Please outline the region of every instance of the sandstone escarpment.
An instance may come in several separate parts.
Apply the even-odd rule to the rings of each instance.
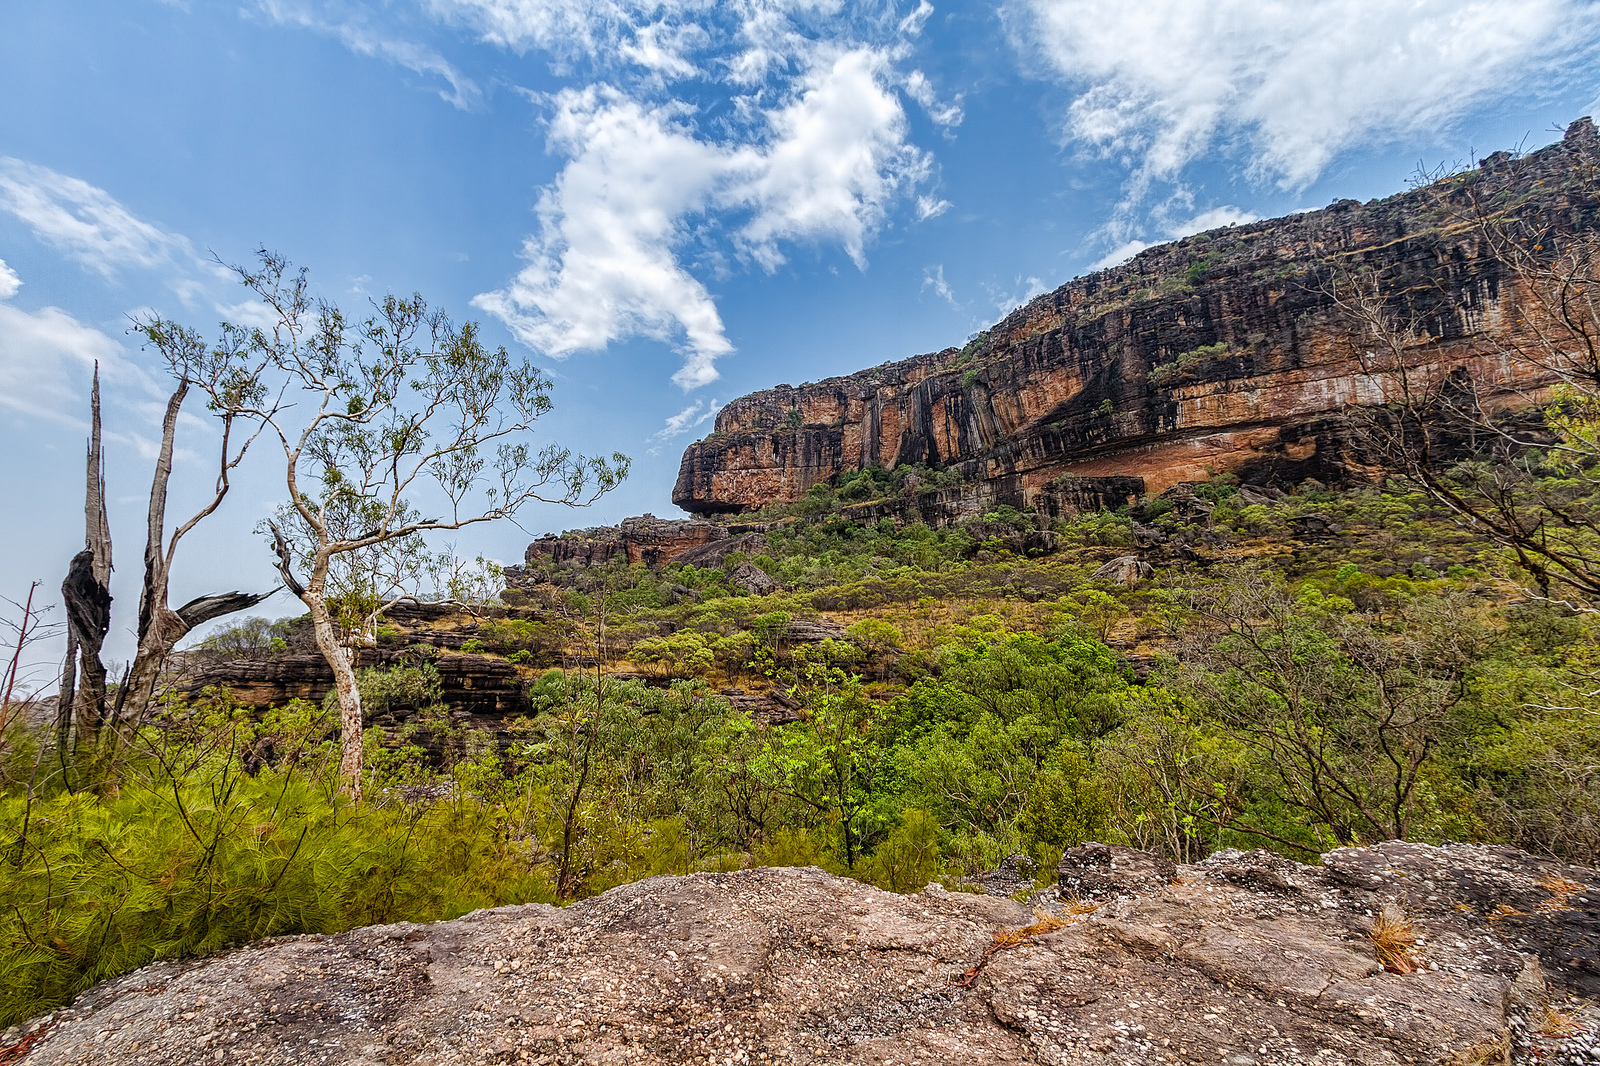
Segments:
[[[1470,183],[1424,188],[1364,205],[1351,200],[1286,218],[1211,231],[1145,251],[1122,265],[1080,278],[1022,307],[967,345],[796,388],[785,385],[738,399],[719,412],[712,435],[685,450],[673,502],[695,514],[735,513],[798,498],[814,485],[856,468],[914,463],[956,467],[995,496],[1020,507],[1059,475],[1143,477],[1151,491],[1225,471],[1258,483],[1367,478],[1376,463],[1343,413],[1349,406],[1383,403],[1393,385],[1380,376],[1363,373],[1349,325],[1333,304],[1335,277],[1370,271],[1393,306],[1428,334],[1414,357],[1435,370],[1462,368],[1481,381],[1503,378],[1505,368],[1485,364],[1483,338],[1509,331],[1523,295],[1477,231],[1456,212],[1468,194],[1507,201],[1518,214],[1567,232],[1600,228],[1591,170],[1600,158],[1600,137],[1587,119],[1574,123],[1563,141],[1517,160],[1500,153],[1486,160]]]
[[[718,523],[702,521],[665,520],[648,514],[625,519],[619,526],[569,531],[559,534],[546,534],[531,543],[525,553],[525,562],[532,568],[546,560],[563,567],[601,566],[617,558],[657,569],[686,551],[730,536],[727,527]]]
[[[1244,1066],[1577,1062],[1595,1038],[1595,959],[1600,956],[1600,872],[1550,863],[1509,849],[1395,843],[1330,853],[1322,866],[1304,866],[1264,852],[1225,852],[1183,868],[1125,848],[1088,845],[1067,852],[1061,883],[1026,906],[1005,898],[937,890],[902,897],[806,868],[652,878],[561,909],[536,904],[481,912],[451,922],[366,928],[342,935],[282,938],[206,961],[160,963],[101,985],[31,1027],[28,1066],[104,1063],[626,1063],[1077,1064],[1221,1063]],[[1370,934],[1376,917],[1405,911],[1418,941],[1405,961],[1382,965]],[[1563,1035],[1541,1035],[1551,999],[1563,1012]]]

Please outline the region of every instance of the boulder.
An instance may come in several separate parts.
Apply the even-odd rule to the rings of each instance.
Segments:
[[[739,564],[727,578],[729,583],[753,595],[763,596],[771,594],[780,588],[779,584],[762,570],[749,562]]]
[[[1290,525],[1296,537],[1308,539],[1332,535],[1341,531],[1343,527],[1328,514],[1321,512],[1313,512],[1290,518]]]
[[[1140,580],[1150,577],[1153,572],[1151,565],[1134,556],[1123,556],[1112,560],[1097,568],[1091,576],[1094,579],[1106,579],[1125,586],[1135,586]]]
[[[875,1064],[901,1063],[1267,1066],[1572,1062],[1595,1041],[1595,1011],[1585,1000],[1564,1001],[1565,1034],[1543,1033],[1548,976],[1561,983],[1572,952],[1600,958],[1592,927],[1600,871],[1562,867],[1503,849],[1409,845],[1340,851],[1322,868],[1259,853],[1225,852],[1185,867],[1125,848],[1089,845],[1069,850],[1060,872],[1095,890],[1031,908],[1000,897],[938,889],[899,896],[807,867],[653,877],[562,908],[532,905],[485,910],[448,922],[375,926],[333,936],[282,937],[204,960],[169,960],[100,984],[67,1007],[0,1036],[0,1062],[25,1038],[25,1066],[84,1066],[103,1063],[444,1064]],[[1475,909],[1502,898],[1582,917],[1574,941],[1525,938]],[[1409,973],[1381,966],[1369,932],[1387,900],[1413,900]]]
[[[681,552],[675,557],[675,561],[700,568],[719,568],[730,554],[742,552],[747,558],[770,552],[771,545],[761,533],[751,532],[706,543]]]

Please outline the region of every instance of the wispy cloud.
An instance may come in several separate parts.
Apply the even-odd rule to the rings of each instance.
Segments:
[[[1173,240],[1212,229],[1245,224],[1258,220],[1259,216],[1229,205],[1213,208],[1177,222],[1159,223],[1167,240]],[[1130,239],[1112,249],[1090,266],[1089,270],[1098,270],[1117,265],[1160,242]]]
[[[919,35],[929,17],[933,14],[935,9],[930,0],[919,0],[918,6],[903,18],[898,25],[899,32],[907,36],[914,36]]]
[[[913,70],[906,78],[904,84],[907,94],[925,110],[932,121],[941,126],[952,128],[959,126],[964,119],[964,111],[961,105],[961,93],[948,102],[941,101],[927,76],[920,70]]]
[[[135,217],[105,191],[82,180],[16,158],[0,157],[0,209],[10,213],[26,224],[41,241],[107,278],[126,268],[155,269],[169,267],[177,261],[194,259],[193,250],[187,241]]]
[[[13,413],[75,427],[83,425],[81,409],[87,391],[85,385],[97,361],[105,378],[113,385],[132,386],[135,392],[148,392],[153,386],[146,374],[127,360],[123,346],[104,333],[84,324],[57,307],[46,307],[34,312],[25,311],[8,302],[23,284],[16,271],[0,260],[0,407]]]
[[[934,268],[925,269],[924,273],[922,289],[932,288],[935,293],[957,310],[963,310],[962,306],[957,300],[953,291],[945,279],[943,265],[939,264]]]
[[[1135,5],[1118,0],[1014,0],[1005,11],[1015,39],[1045,70],[1075,93],[1062,122],[1072,141],[1133,162],[1131,192],[1137,198],[1152,181],[1172,179],[1189,163],[1220,146],[1247,149],[1250,176],[1296,189],[1313,180],[1337,153],[1354,145],[1446,126],[1487,97],[1507,95],[1534,77],[1548,82],[1586,71],[1600,37],[1600,6],[1589,0],[1413,0],[1404,4],[1382,0],[1153,0]]]
[[[1047,289],[1046,281],[1036,276],[1029,275],[1025,277],[1017,277],[1008,287],[986,282],[982,286],[989,298],[992,307],[1002,316],[1024,304]]]
[[[666,419],[663,428],[648,439],[653,442],[665,442],[698,428],[714,418],[724,404],[715,399],[698,400],[682,410]]]
[[[438,96],[458,109],[469,110],[482,104],[482,91],[478,85],[435,51],[421,44],[382,32],[373,26],[363,8],[344,3],[313,6],[301,0],[256,0],[258,10],[271,21],[333,37],[356,55],[383,60],[423,76],[441,79],[448,84],[448,89],[438,89]]]

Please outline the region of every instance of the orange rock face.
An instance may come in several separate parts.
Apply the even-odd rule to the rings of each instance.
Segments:
[[[1427,331],[1407,358],[1415,373],[1433,376],[1463,369],[1477,380],[1535,387],[1540,383],[1486,355],[1524,317],[1526,299],[1470,226],[1452,224],[1451,192],[1428,187],[1364,205],[1349,201],[1287,218],[1212,231],[1143,252],[1123,265],[1081,278],[1018,309],[973,343],[797,388],[784,385],[738,399],[719,412],[713,434],[685,450],[673,502],[695,514],[733,513],[800,498],[812,486],[863,466],[957,465],[970,480],[1020,478],[1024,503],[1059,475],[1142,477],[1150,491],[1224,471],[1260,483],[1370,478],[1377,470],[1347,412],[1391,400],[1392,378],[1365,372],[1352,325],[1332,300],[1338,277],[1363,271],[1375,277],[1393,308]],[[1595,126],[1583,119],[1559,142],[1520,160],[1491,156],[1474,178],[1478,195],[1513,197],[1519,211],[1567,231],[1600,228],[1600,207],[1573,178],[1600,159]]]

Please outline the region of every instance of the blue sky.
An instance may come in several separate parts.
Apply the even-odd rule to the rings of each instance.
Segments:
[[[1500,148],[1543,144],[1600,97],[1600,4],[1575,0],[1005,0],[999,4],[808,0],[6,0],[0,11],[0,478],[13,510],[0,560],[0,593],[20,599],[35,578],[52,594],[81,538],[81,468],[89,364],[100,360],[106,398],[119,631],[136,604],[143,503],[166,380],[127,332],[129,315],[149,308],[204,329],[257,313],[212,258],[243,263],[262,244],[308,267],[320,293],[356,311],[386,291],[418,291],[550,372],[557,403],[541,434],[587,452],[623,450],[636,460],[628,485],[585,513],[549,509],[459,537],[458,549],[515,562],[530,533],[607,522],[645,511],[667,516],[679,455],[726,399],[780,382],[801,383],[961,342],[1019,302],[1143,246],[1202,228],[1398,191],[1419,168],[1459,163]],[[283,491],[262,454],[217,516],[184,542],[173,599],[272,582],[265,549],[250,531]],[[214,432],[197,402],[182,429],[175,518],[209,486]],[[268,612],[296,610],[285,595]]]

